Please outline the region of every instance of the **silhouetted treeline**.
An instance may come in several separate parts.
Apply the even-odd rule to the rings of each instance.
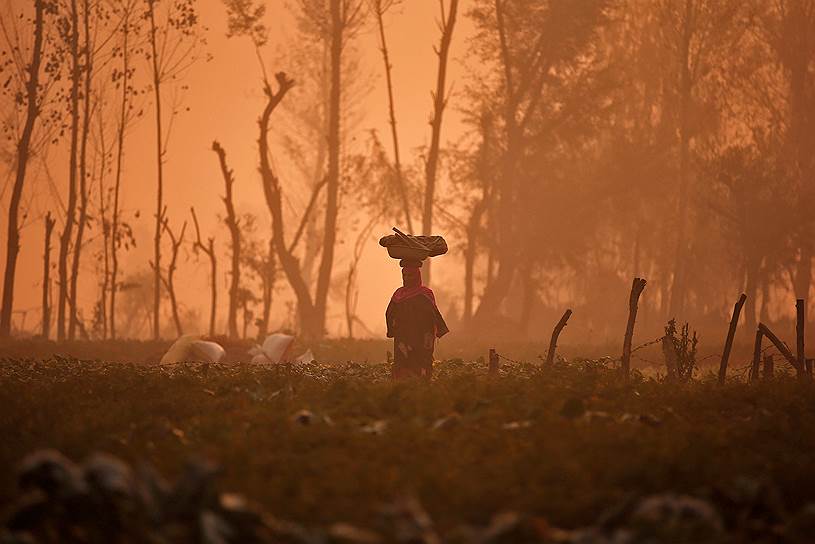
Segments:
[[[650,280],[640,303],[641,330],[657,332],[673,316],[700,329],[723,330],[738,294],[745,291],[744,327],[790,317],[794,298],[807,298],[812,288],[813,228],[811,216],[815,195],[815,0],[484,0],[439,2],[438,33],[425,44],[435,49],[434,84],[426,112],[403,112],[394,92],[400,84],[388,38],[407,4],[394,0],[298,0],[289,5],[293,38],[277,53],[271,45],[264,1],[223,0],[228,33],[258,59],[257,72],[246,75],[265,97],[257,112],[258,132],[246,135],[245,145],[257,150],[257,176],[237,180],[227,163],[228,150],[215,141],[212,154],[183,160],[207,160],[225,181],[224,201],[223,244],[195,223],[195,238],[184,236],[187,205],[174,209],[166,204],[164,171],[185,74],[208,51],[197,0],[36,1],[30,6],[9,6],[3,14],[3,152],[9,165],[8,230],[0,334],[9,335],[14,327],[14,286],[21,227],[37,219],[30,195],[48,190],[46,242],[56,228],[55,255],[44,253],[41,332],[48,335],[53,315],[58,338],[174,335],[196,329],[256,337],[283,325],[316,339],[328,333],[330,316],[342,314],[347,337],[369,327],[357,316],[359,261],[377,226],[398,224],[422,233],[444,232],[461,281],[433,285],[456,331],[524,337],[550,328],[567,306],[575,310],[569,328],[589,342],[602,342],[622,328],[628,287],[634,275]],[[129,127],[138,120],[155,124],[154,157],[138,157],[155,165],[152,258],[139,269],[121,270],[120,255],[136,242],[130,225],[136,218],[120,198]],[[174,284],[176,269],[189,248],[209,257],[210,305],[198,308],[177,299]],[[428,116],[427,149],[400,150],[399,118],[407,114]],[[269,216],[251,217],[237,208],[233,194],[250,187],[263,193]],[[67,151],[64,177],[53,178],[46,167],[31,168],[53,145]],[[359,121],[368,114],[388,119],[387,143]],[[361,49],[366,32],[375,39],[382,63],[365,65]],[[467,132],[452,135],[445,124],[451,110],[465,115]],[[372,77],[381,75],[388,102],[371,99]],[[449,65],[462,60],[468,75],[451,82]],[[96,291],[92,308],[80,305],[77,291]],[[218,287],[228,282],[228,296],[218,298]]]

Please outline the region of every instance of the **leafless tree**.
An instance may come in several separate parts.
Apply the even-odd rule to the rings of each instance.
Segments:
[[[449,97],[449,93],[446,87],[447,68],[450,48],[454,31],[458,6],[458,0],[450,0],[449,9],[445,11],[445,0],[439,0],[440,12],[440,18],[438,24],[441,31],[441,38],[439,47],[435,49],[438,59],[437,82],[435,91],[431,93],[433,100],[433,116],[431,120],[431,141],[426,162],[424,200],[422,222],[422,234],[427,235],[432,235],[433,215],[441,138],[441,132],[443,116]],[[426,282],[430,284],[431,270],[430,264],[428,260],[425,272]]]
[[[214,237],[209,237],[206,246],[202,241],[201,233],[198,220],[193,206],[190,209],[196,232],[196,239],[193,245],[193,250],[197,253],[199,250],[209,257],[210,265],[211,295],[211,300],[209,322],[209,336],[215,336],[217,303],[217,260],[215,250]]]
[[[52,234],[56,221],[49,211],[45,218],[45,229],[43,259],[42,305],[42,329],[41,334],[44,339],[48,339],[50,335],[51,309],[50,298],[51,284],[50,275],[51,261],[50,263],[51,249],[51,242]]]
[[[373,216],[360,230],[354,245],[353,253],[350,260],[346,279],[345,292],[345,306],[346,322],[348,338],[354,338],[354,324],[361,321],[357,314],[357,310],[359,295],[359,291],[357,287],[359,263],[361,259],[366,245],[370,240],[371,234],[376,224],[381,218],[377,216]]]
[[[388,107],[394,158],[394,168],[408,232],[413,233],[413,228],[410,203],[408,195],[407,183],[403,175],[400,154],[392,76],[392,66],[387,45],[384,22],[384,16],[389,10],[402,3],[398,0],[371,0],[371,7],[376,19],[380,43],[380,50],[382,55],[386,79],[386,84],[388,99]]]
[[[70,23],[67,31],[68,53],[70,61],[70,88],[69,97],[70,129],[68,187],[68,194],[66,216],[60,240],[58,271],[59,277],[57,311],[57,339],[61,341],[66,338],[66,317],[71,320],[71,316],[66,316],[67,305],[70,299],[72,305],[75,301],[71,296],[70,290],[68,265],[69,253],[73,237],[73,229],[76,219],[77,196],[78,152],[80,117],[79,101],[81,92],[81,61],[79,19],[79,8],[77,0],[71,0],[69,10]]]
[[[111,79],[120,92],[118,119],[116,130],[116,152],[114,181],[110,228],[110,257],[111,261],[109,305],[109,332],[112,339],[117,338],[116,315],[116,298],[119,287],[119,251],[123,245],[121,226],[121,205],[120,201],[124,160],[125,139],[127,128],[136,117],[132,105],[132,98],[136,91],[132,82],[134,67],[131,62],[132,48],[138,37],[142,20],[136,11],[136,5],[139,0],[121,0],[116,7],[121,19],[119,25],[120,43],[114,48],[114,56],[119,57],[120,63],[113,71]]]
[[[164,206],[164,172],[163,165],[167,150],[170,123],[165,135],[162,108],[162,89],[165,84],[178,79],[199,59],[203,40],[200,31],[196,9],[197,5],[196,0],[184,0],[164,3],[164,10],[160,9],[158,0],[146,0],[146,17],[148,21],[149,60],[155,104],[156,134],[157,182],[156,210],[154,238],[154,250],[153,337],[158,340],[160,333],[161,244],[164,220],[162,213]],[[173,106],[170,113],[173,117],[176,112]]]
[[[183,329],[180,317],[178,303],[176,295],[174,279],[177,268],[177,261],[179,252],[184,240],[187,223],[185,220],[182,226],[180,232],[177,236],[170,228],[165,209],[163,212],[164,220],[163,227],[170,239],[171,243],[171,256],[166,275],[161,274],[161,280],[168,294],[170,301],[173,320],[176,330],[178,336],[183,335]]]
[[[16,142],[16,171],[9,206],[6,258],[2,299],[2,308],[0,308],[0,336],[10,336],[17,259],[20,249],[19,213],[28,166],[31,154],[35,125],[41,113],[42,103],[41,68],[45,57],[44,46],[46,1],[38,0],[34,2],[35,12],[33,24],[34,41],[30,51],[30,60],[24,61],[18,57],[22,49],[16,41],[11,39],[4,25],[3,32],[7,46],[15,51],[16,76],[21,82],[20,95],[24,101],[26,113],[22,131]]]
[[[72,341],[75,337],[78,318],[77,295],[81,254],[83,247],[85,229],[88,222],[88,205],[89,201],[88,174],[88,143],[91,126],[92,105],[92,81],[94,70],[94,54],[96,46],[91,31],[91,14],[92,8],[90,0],[82,0],[83,42],[80,53],[83,58],[81,69],[84,80],[81,85],[82,110],[81,131],[79,145],[78,176],[78,195],[79,201],[76,236],[73,245],[73,252],[70,277],[70,298],[73,302],[70,313],[68,329],[68,338]]]
[[[323,228],[322,252],[314,296],[304,278],[302,268],[294,252],[321,186],[316,187],[291,244],[287,244],[284,234],[284,221],[282,205],[282,185],[271,165],[268,136],[270,116],[295,83],[284,73],[275,74],[278,88],[275,92],[265,75],[261,49],[266,40],[266,30],[259,21],[263,14],[262,6],[254,10],[247,2],[227,1],[230,35],[244,35],[251,38],[264,76],[264,90],[267,100],[259,122],[260,134],[259,139],[260,167],[265,197],[272,217],[272,233],[275,247],[283,270],[296,296],[302,333],[309,338],[322,338],[325,333],[327,301],[336,244],[339,208],[341,141],[340,135],[342,67],[343,49],[360,29],[363,17],[363,3],[358,0],[330,0],[327,7],[317,0],[301,0],[300,7],[303,13],[330,38],[329,56],[331,69],[328,120],[328,166],[326,180],[326,201]]]
[[[212,148],[218,157],[220,169],[225,183],[225,195],[222,199],[226,209],[226,216],[224,220],[229,230],[231,239],[231,263],[228,320],[228,333],[231,338],[238,338],[237,312],[238,308],[238,292],[240,288],[241,239],[241,225],[235,211],[233,192],[233,186],[235,182],[233,171],[228,166],[226,160],[226,152],[217,141],[213,141]]]

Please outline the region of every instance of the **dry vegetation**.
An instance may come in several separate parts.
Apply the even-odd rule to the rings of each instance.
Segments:
[[[397,541],[403,539],[464,541],[673,542],[806,542],[815,524],[815,472],[811,460],[815,442],[815,388],[786,375],[751,386],[735,380],[719,388],[712,377],[680,385],[634,373],[630,386],[623,386],[607,362],[586,360],[560,361],[543,370],[538,364],[504,362],[499,376],[488,377],[486,363],[449,360],[439,363],[433,383],[391,382],[387,364],[354,363],[261,366],[236,363],[164,365],[54,359],[43,360],[5,359],[0,366],[0,423],[1,503],[7,516],[18,498],[13,467],[34,450],[53,447],[79,463],[95,452],[109,452],[135,467],[147,463],[169,478],[176,478],[189,460],[204,456],[222,467],[217,489],[239,493],[275,518],[265,518],[272,539],[319,542],[328,539]],[[422,508],[433,519],[433,526],[421,525]]]

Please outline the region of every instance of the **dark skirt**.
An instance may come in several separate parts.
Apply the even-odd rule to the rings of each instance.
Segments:
[[[393,302],[389,305],[386,314],[388,336],[394,338],[394,359],[392,374],[393,378],[418,377],[428,379],[432,377],[433,356],[436,337],[447,332],[447,328],[436,306],[426,297],[421,295],[412,297],[397,303]]]

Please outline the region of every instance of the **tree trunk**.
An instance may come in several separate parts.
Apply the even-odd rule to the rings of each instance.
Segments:
[[[79,116],[79,91],[80,83],[78,9],[76,0],[71,0],[71,24],[70,53],[72,65],[70,100],[71,122],[68,201],[66,212],[66,219],[60,241],[59,264],[59,283],[57,327],[57,336],[60,341],[64,340],[66,335],[66,308],[69,296],[68,255],[73,234],[74,216],[76,207]]]
[[[679,190],[677,210],[677,233],[673,269],[673,279],[668,319],[683,314],[686,294],[685,275],[687,244],[686,240],[688,215],[690,122],[690,111],[692,87],[690,60],[690,43],[693,31],[694,0],[685,0],[685,13],[682,30],[682,40],[680,46],[680,103],[679,122],[680,126],[679,159]]]
[[[103,242],[102,255],[102,280],[100,288],[100,296],[98,304],[99,320],[101,324],[101,332],[103,341],[108,338],[108,329],[107,306],[110,281],[110,249],[111,245],[110,230],[110,224],[108,217],[107,201],[104,180],[107,167],[108,150],[105,141],[105,129],[103,116],[98,114],[100,147],[101,148],[99,184],[99,223],[102,228],[102,238]]]
[[[441,132],[443,113],[447,103],[446,90],[446,77],[449,52],[456,20],[458,0],[451,0],[449,12],[445,18],[444,11],[444,0],[441,1],[442,12],[441,16],[442,34],[440,46],[438,50],[438,65],[436,91],[432,94],[434,101],[434,111],[431,123],[431,141],[426,164],[426,173],[422,225],[422,234],[429,236],[432,232],[433,208],[440,149]],[[431,270],[430,261],[428,261],[424,273],[426,283],[430,286],[431,278]]]
[[[745,293],[747,297],[745,305],[745,326],[747,330],[754,330],[757,324],[756,315],[756,302],[758,290],[758,277],[759,273],[758,262],[753,258],[749,258],[746,265]]]
[[[43,53],[44,15],[44,2],[37,0],[35,4],[34,39],[31,62],[28,68],[28,79],[26,83],[27,109],[25,122],[21,136],[17,146],[16,172],[9,205],[6,258],[3,287],[2,304],[0,311],[0,337],[9,336],[11,331],[12,312],[17,259],[20,247],[19,212],[35,123],[40,112],[38,101],[40,70]]]
[[[272,91],[270,84],[266,80],[264,91],[267,97],[267,103],[258,122],[259,130],[258,142],[261,178],[265,197],[272,221],[272,241],[287,279],[295,294],[302,332],[304,336],[311,338],[319,337],[322,333],[322,328],[309,292],[308,287],[303,278],[297,258],[291,252],[285,241],[284,222],[280,181],[271,167],[268,137],[270,116],[295,83],[282,72],[275,75],[280,88],[276,93]]]
[[[259,339],[262,343],[269,331],[269,324],[272,301],[276,273],[275,260],[275,251],[273,242],[270,238],[267,260],[265,264],[264,277],[262,284],[263,289],[262,304],[262,313],[261,324],[259,330]]]
[[[213,337],[215,334],[217,305],[217,261],[214,246],[214,238],[210,237],[206,246],[203,244],[197,216],[193,206],[190,209],[193,220],[196,233],[196,239],[193,246],[195,250],[200,250],[206,254],[210,261],[211,300],[209,322],[209,336]]]
[[[153,339],[158,341],[160,334],[160,309],[161,275],[160,267],[161,259],[161,246],[163,215],[163,155],[162,132],[161,99],[161,74],[158,61],[157,38],[157,30],[155,20],[155,0],[148,0],[148,14],[150,25],[150,40],[152,67],[153,72],[152,77],[156,107],[156,140],[157,162],[157,188],[154,245],[154,287],[153,310]]]
[[[344,23],[342,19],[342,0],[330,0],[331,32],[331,47],[330,51],[331,67],[331,84],[329,100],[328,129],[328,167],[326,205],[324,224],[322,256],[318,273],[314,302],[314,315],[308,318],[310,330],[302,330],[305,335],[314,338],[322,338],[325,333],[325,327],[328,293],[330,286],[336,239],[337,222],[339,206],[340,162],[341,147],[340,134],[342,53],[344,42]]]
[[[210,260],[211,276],[211,301],[209,323],[209,334],[211,338],[215,335],[216,323],[217,299],[217,262],[214,247],[214,239],[209,237],[208,244],[208,250],[207,252]]]
[[[228,333],[231,338],[238,338],[238,329],[237,318],[240,277],[241,233],[237,216],[235,211],[233,194],[234,176],[233,171],[228,168],[224,148],[215,140],[211,147],[218,157],[220,169],[225,183],[225,197],[222,199],[226,208],[226,215],[225,222],[229,230],[231,238],[231,279],[229,295],[228,320]]]
[[[481,219],[487,206],[486,194],[474,207],[467,225],[467,239],[464,252],[465,262],[464,306],[463,319],[465,323],[469,322],[472,317],[474,292],[474,272],[475,262],[478,250],[478,233],[480,229]]]
[[[495,9],[501,64],[504,74],[505,93],[503,108],[504,126],[506,145],[501,162],[500,177],[494,187],[494,191],[497,207],[492,223],[496,226],[497,243],[490,256],[488,280],[478,308],[473,319],[483,325],[500,313],[500,307],[506,298],[515,279],[515,269],[519,252],[515,235],[517,179],[517,158],[521,156],[523,144],[522,129],[518,124],[518,104],[516,94],[516,87],[513,76],[513,65],[506,33],[507,28],[504,15],[503,0],[495,0]]]
[[[532,273],[532,262],[528,257],[524,257],[522,262],[519,267],[522,275],[520,280],[521,288],[521,303],[518,332],[525,336],[527,335],[530,321],[532,316],[532,312],[537,294],[537,291]]]
[[[387,92],[388,96],[389,118],[394,154],[394,164],[396,175],[398,188],[405,216],[406,225],[409,233],[413,234],[413,226],[410,211],[410,206],[406,184],[402,172],[398,139],[397,125],[395,111],[395,104],[393,92],[392,75],[392,65],[390,64],[383,19],[384,11],[382,7],[382,0],[377,0],[375,6],[375,11],[380,41],[380,50],[382,54],[385,71]]]
[[[129,17],[130,13],[129,8],[124,16],[123,27],[122,70],[122,90],[119,117],[119,124],[117,128],[117,143],[115,179],[111,231],[111,261],[109,326],[110,338],[116,340],[116,296],[118,288],[118,272],[119,266],[118,257],[119,241],[120,203],[119,205],[124,155],[124,148],[125,130],[128,116],[130,67],[129,62],[129,51],[128,47],[130,26]]]
[[[51,285],[50,274],[51,239],[56,220],[52,218],[50,211],[45,218],[45,231],[43,261],[42,309],[42,337],[47,340],[50,335],[51,307],[50,304],[50,289]]]
[[[83,113],[79,163],[79,196],[80,202],[76,238],[73,248],[73,254],[70,283],[70,298],[72,302],[69,320],[68,337],[71,340],[75,339],[77,324],[79,318],[78,297],[78,279],[84,233],[87,222],[88,189],[87,184],[87,148],[90,126],[91,101],[92,55],[93,45],[90,34],[90,6],[88,0],[84,0],[83,11],[83,18],[85,38],[84,48],[84,58]]]
[[[165,219],[162,227],[166,230],[171,241],[171,259],[168,268],[166,279],[162,278],[170,300],[172,315],[178,338],[183,335],[183,330],[180,318],[177,299],[174,287],[174,278],[177,266],[177,260],[179,251],[184,239],[187,222],[184,223],[177,239],[169,226],[168,221]]]

